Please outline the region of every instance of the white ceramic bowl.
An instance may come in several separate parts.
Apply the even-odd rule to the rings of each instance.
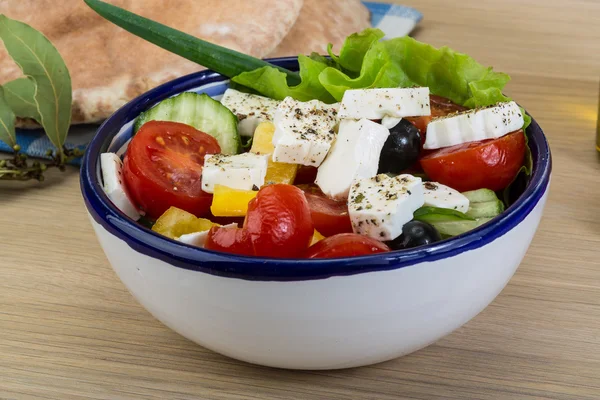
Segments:
[[[92,224],[105,254],[119,277],[139,302],[161,322],[192,341],[222,354],[244,361],[269,366],[296,369],[332,369],[362,366],[387,360],[407,354],[431,344],[461,326],[482,311],[502,290],[514,273],[526,252],[539,223],[547,196],[551,167],[550,151],[542,131],[534,121],[527,131],[534,161],[534,170],[529,184],[516,202],[501,215],[477,229],[460,236],[420,248],[347,259],[315,260],[287,260],[243,257],[194,248],[158,235],[130,220],[114,207],[102,191],[99,164],[100,152],[122,150],[131,136],[132,121],[141,112],[159,101],[183,91],[205,92],[212,96],[222,95],[228,83],[221,75],[208,71],[203,71],[171,82],[149,92],[123,107],[104,123],[89,146],[82,166],[81,187]],[[297,58],[286,58],[272,61],[288,69],[297,69]]]

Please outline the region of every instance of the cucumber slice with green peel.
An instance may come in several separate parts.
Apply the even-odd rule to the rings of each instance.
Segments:
[[[457,210],[432,207],[420,207],[414,214],[414,219],[429,223],[436,228],[443,237],[450,237],[460,235],[476,228],[492,219],[504,211],[504,205],[502,201],[497,198],[495,192],[487,189],[482,189],[463,193],[471,201],[467,213],[462,213]]]
[[[491,218],[498,215],[504,211],[504,205],[502,201],[498,199],[494,191],[487,189],[481,189],[477,190],[464,192],[462,194],[469,199],[470,204],[466,215],[467,215],[473,218]]]
[[[136,132],[146,123],[153,120],[162,121],[180,122],[191,126],[214,137],[219,142],[222,154],[236,154],[240,152],[241,146],[241,141],[237,126],[238,124],[237,117],[226,107],[206,94],[199,94],[191,92],[186,92],[164,100],[140,115],[135,122],[134,131]]]
[[[438,231],[441,235],[450,237],[459,235],[472,230],[478,227],[491,220],[493,218],[481,218],[474,220],[458,220],[452,221],[430,222]]]
[[[467,197],[470,203],[479,203],[493,201],[499,200],[498,199],[495,192],[489,189],[480,189],[476,190],[468,191],[461,193],[466,197]]]
[[[469,209],[465,214],[473,218],[489,218],[494,217],[498,215],[504,211],[504,205],[502,201],[498,199],[490,201],[477,203],[471,203]]]

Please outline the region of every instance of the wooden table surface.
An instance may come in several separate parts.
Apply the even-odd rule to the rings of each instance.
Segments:
[[[600,0],[464,0],[456,3],[439,0],[401,0],[423,11],[425,18],[414,36],[435,45],[448,45],[513,76],[508,91],[535,116],[548,135],[554,158],[553,182],[544,218],[524,261],[506,288],[488,308],[459,330],[427,348],[402,358],[369,367],[331,372],[296,372],[264,368],[237,362],[197,346],[166,328],[137,304],[112,271],[97,242],[84,210],[76,170],[52,174],[44,184],[0,184],[0,398],[101,399],[442,399],[600,399],[600,159],[594,148],[600,72]]]

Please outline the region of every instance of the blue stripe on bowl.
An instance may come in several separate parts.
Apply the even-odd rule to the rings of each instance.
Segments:
[[[161,236],[125,217],[108,199],[102,189],[99,177],[99,155],[107,150],[115,135],[127,123],[156,102],[179,93],[224,80],[221,76],[211,71],[202,71],[164,84],[135,99],[120,109],[103,124],[89,146],[82,164],[81,187],[86,206],[93,219],[112,234],[124,241],[135,251],[164,261],[176,267],[227,277],[265,281],[298,281],[397,269],[450,257],[479,248],[500,237],[516,226],[532,211],[547,190],[551,169],[551,156],[547,141],[539,125],[534,120],[527,131],[534,162],[533,172],[530,183],[517,202],[507,209],[504,213],[478,228],[465,234],[430,245],[418,248],[353,258],[318,260],[296,260],[238,256],[195,248]],[[296,56],[270,60],[275,64],[291,70],[298,70],[298,65]],[[128,134],[123,134],[116,142],[126,142]],[[224,90],[225,82],[220,89],[213,93]]]

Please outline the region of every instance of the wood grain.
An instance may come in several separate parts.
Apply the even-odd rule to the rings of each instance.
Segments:
[[[493,304],[462,328],[428,348],[408,356],[372,367],[332,372],[293,372],[257,367],[230,360],[191,343],[164,327],[136,303],[109,267],[89,225],[79,191],[77,170],[51,175],[45,184],[0,184],[0,399],[389,399],[600,399],[600,160],[594,149],[594,142],[600,72],[600,2],[595,0],[558,1],[554,0],[464,0],[456,3],[439,0],[402,0],[424,12],[425,18],[414,36],[435,45],[449,45],[514,76],[507,90],[539,120],[551,143],[554,160],[552,188],[546,212],[532,246],[514,278]]]

